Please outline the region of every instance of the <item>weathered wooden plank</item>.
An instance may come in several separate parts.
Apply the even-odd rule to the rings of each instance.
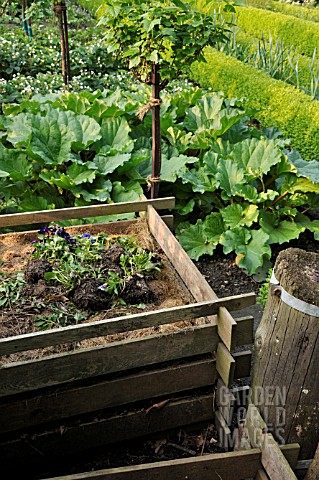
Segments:
[[[231,350],[239,346],[246,345],[250,345],[254,343],[254,316],[246,316],[244,317],[240,317],[236,318],[236,323],[241,324],[239,329],[236,328],[235,334],[232,340],[232,346]]]
[[[186,329],[171,333],[158,334],[141,338],[110,343],[104,346],[78,350],[71,352],[57,354],[30,361],[2,365],[0,369],[0,396],[8,395],[91,377],[122,371],[153,364],[212,352],[216,349],[218,338],[216,326],[212,325],[205,325],[191,329]]]
[[[158,209],[163,209],[174,208],[175,204],[175,197],[168,197],[149,200],[144,200],[129,202],[125,202],[109,204],[67,208],[51,210],[47,210],[32,212],[0,215],[0,227],[4,227],[22,225],[26,225],[38,223],[47,223],[52,221],[83,218],[90,217],[95,217],[107,215],[135,212],[146,211],[149,205],[151,205]]]
[[[264,436],[267,432],[267,426],[260,414],[257,408],[253,403],[249,403],[245,420],[245,429],[247,429],[248,437],[251,444],[255,448],[261,448]]]
[[[240,478],[254,477],[260,462],[260,453],[257,449],[244,452],[234,452],[206,455],[201,457],[180,459],[147,464],[88,472],[60,477],[55,477],[47,480],[155,480],[179,480],[183,479],[198,480],[238,480],[238,472],[244,476]]]
[[[270,478],[285,480],[295,480],[296,478],[287,460],[281,451],[278,445],[271,434],[267,434],[267,426],[260,414],[256,406],[252,404],[249,404],[245,421],[245,428],[248,434],[249,439],[252,446],[261,448],[262,452],[262,463],[266,472]],[[297,446],[293,445],[293,449],[295,450]]]
[[[292,469],[294,470],[298,462],[298,459],[300,450],[300,446],[297,442],[293,444],[279,445],[279,447],[289,464]]]
[[[218,297],[201,274],[179,243],[159,216],[154,208],[151,205],[147,210],[147,218],[150,231],[153,235],[164,252],[175,268],[187,287],[194,297],[196,301],[204,301],[217,299]]]
[[[41,390],[41,395],[18,398],[1,399],[0,404],[1,419],[0,426],[0,433],[12,431],[37,425],[43,423],[91,412],[117,405],[121,405],[145,399],[167,395],[171,393],[189,390],[213,384],[216,378],[216,363],[214,359],[205,359],[184,364],[130,375],[125,375],[115,380],[102,380],[92,385],[75,387],[65,390],[58,389],[53,392],[46,393]],[[233,355],[236,363],[235,378],[247,377],[249,373],[251,352],[238,352]]]
[[[221,379],[218,379],[217,383],[216,394],[216,404],[228,427],[231,423],[234,409],[235,401],[236,400],[233,394]]]
[[[271,434],[265,434],[262,447],[262,464],[267,474],[271,479],[290,480],[298,480],[294,473],[285,457],[281,451],[278,445]]]
[[[218,314],[217,321],[218,329],[218,333],[223,342],[228,350],[234,349],[235,344],[236,333],[237,327],[237,323],[234,319],[229,312],[227,308],[221,308]]]
[[[319,321],[315,314],[319,309],[319,284],[313,273],[319,269],[319,254],[298,249],[290,248],[278,254],[274,270],[279,285],[272,283],[262,319],[256,333],[254,372],[252,380],[253,391],[256,395],[253,400],[269,425],[271,425],[285,443],[298,442],[301,446],[300,459],[312,458],[319,438],[319,412],[313,405],[318,405],[319,397],[318,385],[319,381]],[[269,392],[272,387],[273,391],[269,402]]]
[[[59,389],[53,392],[39,395],[26,399],[19,399],[7,401],[0,403],[1,418],[0,427],[0,433],[7,432],[42,424],[108,408],[167,395],[171,395],[178,392],[187,391],[214,384],[216,377],[215,362],[212,358],[188,363],[130,375],[125,375],[117,379],[101,381],[93,385],[74,387],[64,391]]]
[[[217,371],[225,384],[225,385],[229,386],[232,382],[234,377],[235,364],[235,360],[223,343],[219,342],[217,346],[216,361],[216,367]]]
[[[305,480],[317,480],[319,477],[319,443],[318,443],[313,460],[312,461],[306,475]]]
[[[229,428],[222,414],[219,410],[215,410],[215,426],[218,434],[219,442],[219,446],[223,448],[227,451],[231,445],[231,433]]]
[[[153,327],[199,317],[216,314],[219,308],[224,305],[231,310],[243,308],[254,303],[254,294],[241,294],[235,296],[222,298],[196,304],[192,304],[131,315],[75,325],[45,331],[5,338],[0,340],[0,355],[4,355],[37,348],[42,348],[53,345],[67,343],[97,337],[123,332],[137,330],[151,326]]]
[[[13,462],[22,464],[57,458],[61,459],[75,453],[85,450],[151,434],[177,428],[194,423],[211,422],[213,418],[214,394],[172,400],[161,408],[145,409],[115,415],[108,418],[99,418],[92,420],[85,419],[79,424],[68,424],[62,423],[61,427],[28,436],[20,437],[0,444],[0,456],[3,463]]]
[[[258,470],[257,474],[255,478],[255,480],[269,480],[269,478],[266,474],[264,470]]]

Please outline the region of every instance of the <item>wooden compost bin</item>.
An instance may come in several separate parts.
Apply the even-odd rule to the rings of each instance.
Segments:
[[[0,455],[2,468],[27,468],[31,465],[54,462],[66,455],[74,454],[95,447],[180,427],[214,420],[222,436],[227,435],[229,428],[224,417],[227,405],[215,406],[215,384],[218,379],[226,387],[236,378],[245,377],[250,374],[251,351],[230,354],[235,347],[253,343],[253,317],[234,319],[228,311],[244,308],[255,303],[255,294],[248,294],[219,299],[181,247],[166,224],[171,224],[172,217],[161,218],[155,209],[165,209],[174,207],[174,198],[151,200],[0,216],[0,227],[48,223],[68,219],[92,217],[131,212],[144,212],[150,232],[167,257],[175,271],[177,280],[183,283],[193,299],[193,303],[181,306],[12,337],[0,340],[0,354],[4,355],[112,334],[173,323],[183,320],[206,317],[206,322],[189,328],[166,333],[160,333],[52,355],[33,360],[5,363],[0,368]],[[255,449],[245,452],[234,452],[218,455],[212,459],[215,471],[225,470],[225,475],[211,474],[210,456],[184,460],[185,466],[179,467],[179,461],[166,462],[157,468],[165,473],[155,478],[182,478],[180,471],[197,472],[187,478],[209,478],[238,479],[237,468],[242,472],[242,478],[255,478],[255,474],[261,467],[261,451]],[[133,467],[134,473],[110,472],[97,478],[151,478],[146,466]],[[133,221],[98,224],[101,231],[116,233]],[[167,399],[164,409],[154,409],[149,414],[140,403]],[[114,409],[125,405],[125,412],[114,414]],[[0,242],[4,242],[7,235],[0,235]],[[25,232],[13,234],[18,237]],[[138,403],[139,409],[133,407]]]

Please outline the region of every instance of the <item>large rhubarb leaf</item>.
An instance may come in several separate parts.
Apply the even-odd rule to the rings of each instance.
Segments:
[[[244,171],[237,166],[233,161],[221,159],[218,166],[218,171],[216,175],[216,179],[220,181],[220,188],[225,192],[228,197],[235,195],[238,188],[241,184],[245,183],[245,178]]]
[[[231,204],[222,210],[221,213],[224,222],[227,227],[231,229],[237,226],[251,226],[253,222],[256,222],[258,218],[258,207],[255,205],[248,205],[245,207],[239,204]]]
[[[249,181],[251,181],[268,173],[272,166],[278,164],[281,160],[283,154],[276,144],[275,140],[248,138],[241,142],[234,145],[232,153],[229,156],[230,159],[237,163],[240,168],[247,172]]]
[[[216,245],[208,239],[203,227],[203,223],[200,219],[194,226],[187,222],[180,224],[176,231],[176,236],[184,249],[190,257],[195,260],[198,260],[200,256],[205,254],[212,255],[212,254],[216,247]]]
[[[134,144],[133,140],[129,137],[130,128],[127,121],[124,117],[118,117],[114,118],[108,118],[104,119],[101,129],[102,138],[99,144],[99,152],[104,154],[113,155],[119,153],[128,153],[133,150]]]
[[[177,176],[180,176],[180,171],[185,172],[188,170],[184,167],[190,163],[194,163],[198,162],[198,158],[184,155],[180,154],[182,155],[174,156],[167,158],[164,154],[162,158],[161,173],[161,180],[168,182],[172,182],[172,183],[176,181]]]
[[[223,251],[226,255],[235,249],[237,252],[237,247],[241,245],[246,245],[251,238],[251,232],[247,228],[243,227],[235,227],[234,229],[225,231],[220,238],[220,242],[223,246]]]
[[[251,233],[251,238],[247,245],[240,245],[236,247],[236,253],[244,256],[240,256],[239,267],[244,268],[251,275],[255,273],[258,268],[262,266],[265,261],[271,257],[271,249],[267,242],[268,242],[268,235],[261,230],[253,230]]]
[[[260,213],[260,218],[259,222],[263,230],[269,237],[268,243],[270,244],[277,243],[281,244],[289,241],[293,239],[298,238],[300,233],[305,230],[305,227],[301,224],[291,221],[284,220],[278,222],[276,216],[269,212],[264,211]]]

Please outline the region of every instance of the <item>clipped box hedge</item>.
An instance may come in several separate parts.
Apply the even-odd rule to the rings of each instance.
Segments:
[[[207,64],[195,62],[190,72],[192,79],[204,87],[210,87],[217,91],[223,91],[228,98],[239,97],[245,97],[245,105],[260,110],[256,116],[259,121],[265,126],[277,126],[291,141],[292,146],[300,152],[304,159],[311,160],[319,160],[319,102],[284,82],[270,78],[266,73],[210,48],[206,53]]]
[[[294,46],[299,53],[311,57],[315,48],[319,51],[319,29],[317,24],[313,22],[297,18],[292,16],[253,7],[236,7],[235,22],[243,31],[254,37],[261,37],[263,32],[266,38],[271,34],[273,40],[281,39],[286,46]],[[223,3],[215,1],[209,2],[205,0],[189,0],[190,4],[203,11],[211,12],[218,9],[223,6]],[[230,19],[232,15],[223,13],[225,18]]]
[[[249,6],[255,7],[282,13],[286,15],[291,15],[302,19],[311,21],[315,22],[319,22],[319,10],[314,7],[307,5],[300,5],[287,3],[277,0],[245,0],[245,3]]]

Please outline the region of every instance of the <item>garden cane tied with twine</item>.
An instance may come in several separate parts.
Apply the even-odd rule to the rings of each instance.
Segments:
[[[147,112],[153,108],[160,105],[162,101],[161,99],[151,97],[149,102],[147,104],[143,105],[138,109],[136,114],[138,118],[139,118],[142,122]]]

